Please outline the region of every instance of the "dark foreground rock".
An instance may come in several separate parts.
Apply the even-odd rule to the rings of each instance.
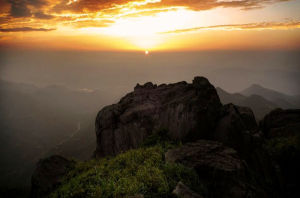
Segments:
[[[284,137],[298,135],[300,134],[300,109],[292,109],[288,110],[276,109],[271,112],[265,116],[265,117],[260,123],[260,127],[266,138],[271,139],[269,138]]]
[[[221,106],[219,98],[215,89],[205,77],[195,77],[192,84],[181,82],[167,85],[163,84],[158,86],[148,82],[144,85],[137,85],[133,91],[121,99],[119,103],[105,107],[98,114],[96,120],[96,129],[97,143],[96,156],[114,155],[126,150],[140,146],[144,139],[156,131],[162,129],[167,129],[169,133],[169,137],[174,140],[188,141],[203,138],[209,137],[214,129],[217,118],[218,119]]]
[[[270,190],[275,187],[274,186],[278,185],[279,179],[274,167],[269,156],[265,151],[263,147],[264,140],[256,122],[254,115],[251,109],[247,107],[243,107],[237,106],[233,104],[228,104],[223,106],[220,118],[217,125],[213,138],[215,140],[223,143],[227,146],[234,148],[238,153],[241,158],[246,161],[248,165],[256,174],[260,184],[261,185],[266,187],[267,185]]]
[[[249,149],[252,150],[256,145],[254,144],[261,144],[261,142],[257,142],[261,139],[258,131],[258,127],[253,113],[251,109],[247,107],[243,107],[237,106],[233,104],[227,104],[222,107],[222,111],[219,119],[216,124],[216,128],[213,134],[213,139],[221,142],[228,146],[229,146],[237,150],[241,154],[247,155],[249,153]]]
[[[286,197],[293,198],[300,197],[300,184],[299,180],[300,174],[300,115],[300,109],[288,110],[276,109],[265,116],[265,117],[260,123],[261,128],[264,135],[266,139],[266,148],[273,160],[278,166],[279,172],[281,176],[281,183],[283,187],[282,193],[282,197]]]
[[[237,153],[234,149],[224,146],[219,142],[204,140],[200,140],[193,143],[189,143],[179,148],[169,150],[165,155],[166,161],[180,163],[184,165],[195,169],[199,176],[200,180],[206,189],[207,193],[204,197],[232,198],[255,197],[267,197],[266,193],[260,187],[251,176],[246,163],[238,157]]]
[[[55,155],[48,158],[40,160],[38,163],[36,168],[32,176],[31,183],[32,183],[31,196],[33,198],[37,198],[46,197],[58,187],[64,175],[74,166],[75,162],[64,158],[60,156],[56,155]]]
[[[166,162],[178,163],[197,169],[207,168],[216,171],[227,172],[229,173],[233,172],[241,174],[244,174],[245,167],[245,163],[241,160],[239,158],[236,151],[233,149],[225,146],[221,143],[213,141],[205,140],[199,140],[196,142],[188,143],[178,148],[167,151],[165,155]]]
[[[188,187],[181,182],[178,182],[178,183],[172,193],[178,197],[183,198],[203,198],[202,196],[194,192]]]

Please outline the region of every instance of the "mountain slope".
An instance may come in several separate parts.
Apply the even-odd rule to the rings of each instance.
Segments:
[[[229,93],[222,89],[218,87],[216,89],[222,103],[225,104],[232,103],[240,106],[244,106],[249,107],[252,109],[257,121],[261,120],[264,116],[272,110],[279,107],[278,105],[258,95],[255,95],[245,96],[241,94],[237,93],[232,93],[234,94]]]
[[[77,130],[67,139],[54,146],[46,155],[47,156],[54,155],[61,155],[65,157],[73,158],[81,160],[87,160],[91,158],[92,154],[96,147],[96,138],[95,133],[94,118],[96,117],[96,113],[92,113],[91,115],[86,117],[87,118],[82,119],[82,121],[77,123]]]
[[[285,109],[292,108],[299,108],[300,106],[300,97],[299,95],[293,96],[287,95],[274,90],[263,87],[262,86],[257,84],[254,84],[240,92],[242,94],[246,96],[257,95],[259,95],[270,101],[271,101],[276,104],[280,107]]]
[[[69,153],[68,157],[83,157],[80,153],[72,151],[73,148],[77,151],[84,148],[90,151],[91,147],[95,148],[94,125],[94,118],[96,113],[95,110],[100,108],[111,100],[115,100],[114,96],[99,91],[81,90],[74,90],[61,86],[56,85],[45,87],[38,87],[29,84],[9,82],[0,80],[0,92],[1,96],[0,101],[0,126],[1,130],[0,137],[0,151],[1,157],[0,162],[0,171],[1,177],[0,182],[0,186],[6,186],[11,187],[29,184],[30,176],[34,166],[38,159],[49,154],[49,149],[59,153]],[[77,140],[89,133],[87,142]],[[81,123],[82,128],[78,131],[78,123]],[[55,151],[56,146],[61,149]]]

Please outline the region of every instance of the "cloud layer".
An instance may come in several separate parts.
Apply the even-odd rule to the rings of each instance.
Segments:
[[[38,28],[24,27],[20,27],[22,28],[10,28],[4,29],[0,28],[0,32],[30,32],[34,31],[45,32],[56,30],[54,29]]]
[[[121,0],[40,0],[0,0],[0,25],[3,31],[11,29],[28,31],[28,27],[34,30],[39,30],[55,29],[56,24],[70,25],[76,28],[87,27],[106,27],[114,23],[115,20],[123,17],[136,17],[140,16],[151,15],[162,12],[183,8],[196,11],[208,10],[220,7],[230,8],[237,8],[245,10],[261,8],[269,4],[291,0]]]
[[[201,30],[216,30],[220,29],[225,30],[253,30],[272,29],[284,29],[291,28],[295,29],[296,28],[300,28],[300,21],[293,21],[291,22],[265,22],[257,23],[237,24],[218,25],[210,26],[204,26],[191,28],[183,29],[178,29],[170,31],[165,32],[161,32],[161,34],[176,34],[189,32],[193,32]]]

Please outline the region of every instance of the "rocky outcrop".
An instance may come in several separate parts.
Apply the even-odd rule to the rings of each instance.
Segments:
[[[253,148],[254,139],[259,139],[258,127],[253,113],[251,109],[247,107],[240,107],[233,104],[227,104],[222,107],[222,112],[216,126],[215,133],[214,131],[213,139],[221,142],[236,149],[241,153],[248,153],[247,149]]]
[[[37,164],[37,166],[32,176],[31,183],[32,183],[31,196],[33,198],[39,198],[46,197],[52,192],[59,186],[63,177],[68,171],[69,170],[74,166],[75,162],[64,158],[60,156],[56,155],[55,155],[48,158],[40,160]]]
[[[188,187],[181,182],[178,182],[178,183],[172,193],[178,197],[181,198],[203,198],[202,196],[194,192]]]
[[[300,109],[292,109],[288,110],[276,109],[271,112],[265,116],[265,117],[260,123],[260,127],[265,137],[269,139],[277,137],[285,137],[300,134]]]
[[[119,103],[105,107],[98,114],[96,121],[97,148],[95,152],[96,156],[114,155],[126,150],[140,146],[148,136],[153,134],[158,130],[163,129],[168,132],[168,136],[173,140],[179,140],[183,142],[192,142],[201,139],[206,139],[215,140],[235,149],[240,157],[260,176],[261,185],[266,185],[265,181],[272,180],[274,174],[271,166],[271,162],[262,147],[263,143],[263,139],[259,130],[253,113],[251,109],[246,107],[240,107],[233,104],[221,105],[215,88],[210,84],[208,80],[202,77],[196,77],[191,84],[184,82],[158,86],[148,82],[144,85],[137,85],[133,91],[121,99]]]
[[[237,153],[234,149],[224,146],[219,142],[204,140],[200,140],[193,143],[189,143],[179,148],[169,150],[165,155],[166,161],[180,163],[184,165],[195,169],[199,175],[200,181],[205,187],[208,194],[204,197],[233,198],[256,197],[267,197],[265,193],[249,175],[249,171],[246,163],[238,157]]]
[[[188,143],[178,148],[167,151],[165,155],[166,162],[180,163],[189,167],[195,168],[197,170],[206,169],[210,169],[216,171],[226,172],[230,173],[233,172],[241,174],[244,174],[245,165],[243,161],[238,158],[237,153],[234,149],[225,146],[221,143],[215,141],[203,140],[198,140],[198,142]]]
[[[196,76],[192,83],[181,82],[172,84],[158,86],[151,83],[136,86],[133,91],[122,98],[119,103],[105,107],[97,114],[96,124],[97,147],[95,153],[96,157],[101,157],[109,155],[115,155],[127,150],[141,146],[151,146],[159,144],[164,148],[170,143],[178,140],[184,145],[168,150],[165,154],[164,163],[179,163],[196,171],[200,185],[191,189],[180,181],[173,191],[173,195],[179,197],[193,198],[209,197],[213,198],[300,197],[298,180],[300,156],[300,110],[285,110],[277,109],[265,116],[258,127],[251,109],[230,104],[222,106],[216,91],[206,78]],[[39,162],[32,178],[32,197],[45,197],[60,185],[62,178],[75,163],[60,156],[53,156]],[[144,197],[141,193],[131,197]]]
[[[222,106],[216,91],[206,78],[202,77],[195,77],[192,84],[181,82],[173,84],[163,85],[158,86],[151,83],[147,83],[143,85],[137,85],[132,92],[123,97],[120,102],[103,108],[98,114],[96,120],[96,129],[97,143],[96,156],[114,155],[129,149],[138,147],[146,137],[158,130],[163,129],[167,129],[169,137],[174,140],[180,140],[184,142],[197,139],[211,137]]]
[[[251,109],[247,107],[240,107],[233,104],[228,104],[223,106],[221,115],[216,128],[213,139],[217,141],[221,142],[230,147],[234,148],[238,153],[241,158],[246,161],[248,165],[256,175],[256,179],[259,184],[267,189],[271,189],[275,187],[273,186],[279,185],[279,179],[271,160],[269,156],[263,147],[264,140],[261,132],[258,127],[253,113]]]

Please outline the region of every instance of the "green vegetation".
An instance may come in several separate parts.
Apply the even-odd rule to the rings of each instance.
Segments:
[[[74,198],[81,197],[115,198],[133,196],[133,195],[142,194],[146,197],[172,197],[171,193],[179,181],[182,181],[196,191],[202,191],[199,189],[199,179],[195,171],[178,164],[169,164],[164,161],[164,155],[166,148],[166,142],[149,147],[144,147],[128,151],[118,155],[116,157],[97,160],[93,160],[86,162],[78,162],[75,168],[69,172],[67,176],[63,180],[62,184],[56,191],[52,193],[50,197],[54,198],[58,198],[62,197],[66,198],[70,197]],[[167,147],[171,146],[169,143]]]
[[[163,146],[164,148],[170,141],[170,139],[168,135],[168,130],[164,129],[161,129],[157,131],[152,134],[144,141],[142,146],[146,147],[149,146],[153,146],[158,144]]]

